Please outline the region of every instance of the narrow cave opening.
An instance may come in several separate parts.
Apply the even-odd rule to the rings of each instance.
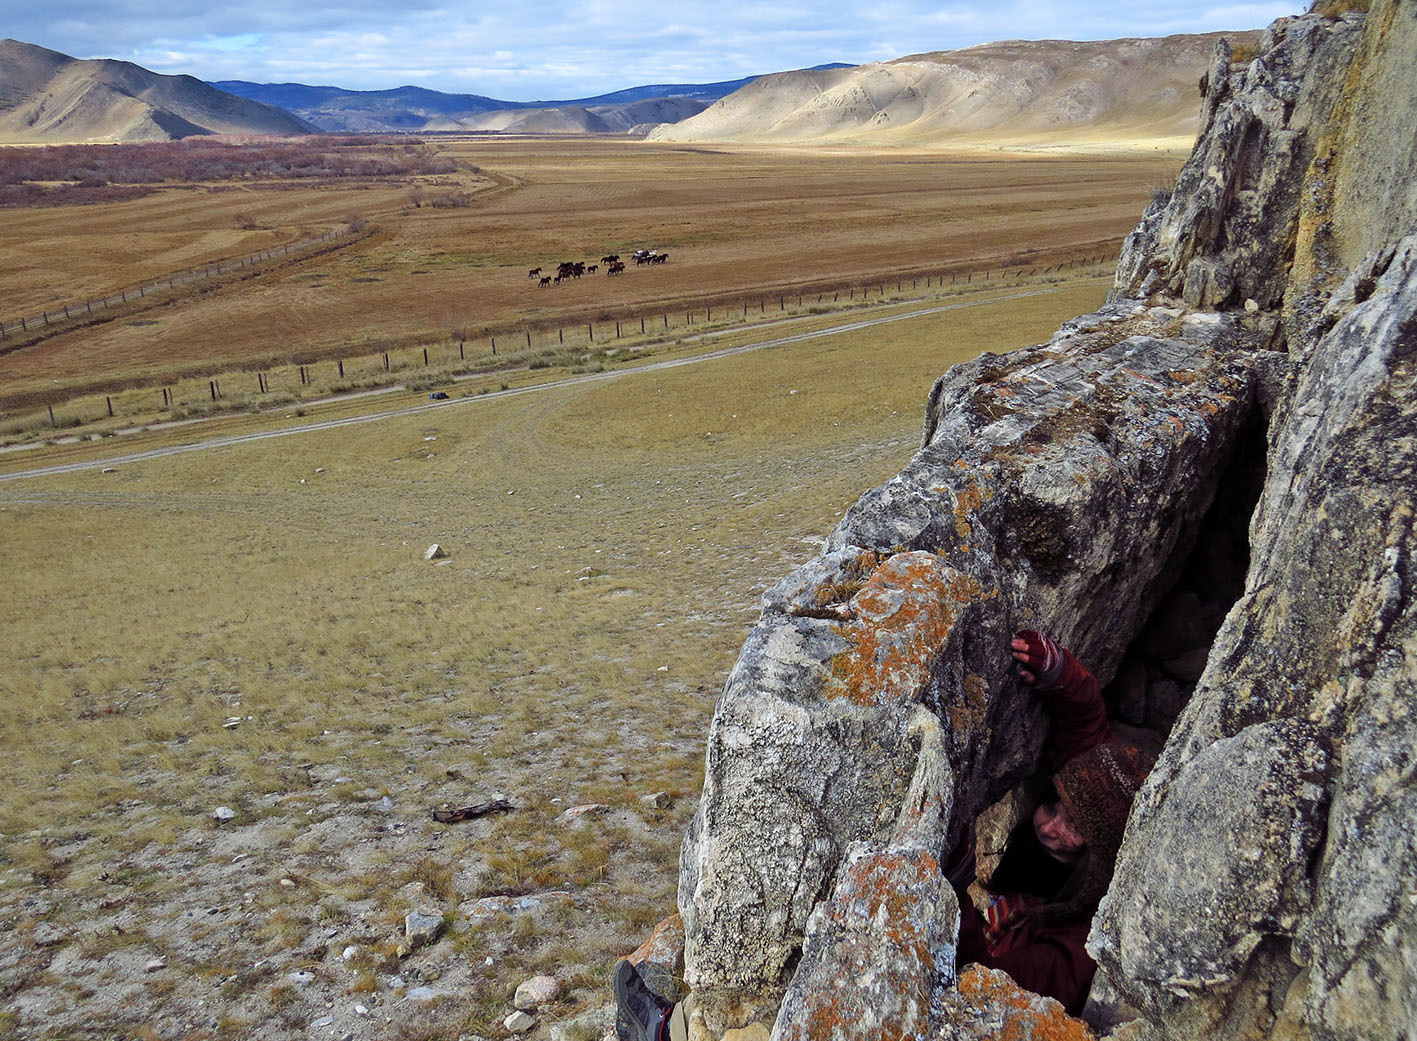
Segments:
[[[1217,478],[1213,501],[1194,532],[1160,568],[1158,586],[1165,589],[1147,619],[1134,636],[1115,675],[1102,693],[1112,727],[1119,739],[1154,754],[1159,752],[1196,688],[1223,620],[1243,592],[1250,561],[1249,523],[1263,488],[1267,449],[1267,418],[1257,407],[1237,431],[1231,455]],[[981,884],[992,877],[1016,832],[1039,804],[1057,798],[1051,776],[1039,771],[980,814],[975,821],[975,876],[967,896],[982,915],[998,897]],[[1094,993],[1081,1014],[1095,1026],[1115,1023],[1115,996],[1107,993]]]
[[[1265,418],[1257,408],[1237,432],[1234,450],[1220,474],[1212,504],[1203,517],[1194,538],[1162,572],[1174,579],[1130,644],[1115,675],[1102,694],[1117,736],[1153,753],[1160,751],[1201,677],[1220,626],[1243,590],[1249,563],[1249,522],[1263,488],[1267,443]]]

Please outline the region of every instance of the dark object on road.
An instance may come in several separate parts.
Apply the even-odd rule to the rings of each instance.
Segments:
[[[432,816],[435,821],[441,823],[458,823],[472,820],[491,813],[512,811],[513,807],[509,800],[502,798],[493,800],[457,809],[440,809],[432,811]]]
[[[449,394],[444,391],[434,391],[429,394],[429,400],[446,400],[449,398]]]

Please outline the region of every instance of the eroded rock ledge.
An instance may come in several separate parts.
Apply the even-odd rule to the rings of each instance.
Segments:
[[[1375,147],[1352,121],[1381,104],[1370,134],[1417,125],[1417,4],[1380,0],[1369,15],[1283,19],[1268,30],[1263,53],[1243,68],[1219,51],[1205,98],[1207,129],[1168,203],[1150,208],[1125,248],[1110,304],[1065,326],[1048,344],[955,367],[930,392],[922,449],[904,471],[851,507],[819,556],[773,587],[723,692],[710,731],[703,798],[682,850],[679,901],[685,931],[684,978],[696,994],[698,1037],[853,1038],[983,1036],[1000,1011],[973,977],[968,996],[956,982],[957,907],[939,864],[971,821],[1033,768],[1043,734],[1040,713],[1010,675],[1002,649],[1015,628],[1045,628],[1073,647],[1105,683],[1183,566],[1232,459],[1264,447],[1264,484],[1250,524],[1250,566],[1198,684],[1134,810],[1115,879],[1089,941],[1104,970],[1096,1015],[1134,1018],[1132,1037],[1395,1038],[1417,1034],[1417,712],[1413,711],[1417,632],[1412,609],[1417,411],[1417,201],[1406,147]],[[1392,232],[1375,236],[1349,233],[1351,221],[1383,222]],[[1337,188],[1370,180],[1398,189],[1346,195]]]

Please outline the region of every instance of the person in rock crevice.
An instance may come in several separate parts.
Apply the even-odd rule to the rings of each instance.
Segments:
[[[961,905],[958,964],[976,963],[1007,972],[1021,987],[1058,999],[1073,1016],[1082,1012],[1097,966],[1084,948],[1091,920],[1110,882],[1132,801],[1153,764],[1153,758],[1114,737],[1096,679],[1072,654],[1041,633],[1025,629],[1010,641],[1021,679],[1031,687],[1049,716],[1050,728],[1044,749],[1044,766],[1053,774],[1036,808],[1013,827],[996,868],[982,885],[989,894],[989,907],[981,915],[965,891],[976,875],[973,836],[969,835],[947,870]]]
[[[999,863],[985,884],[991,903],[982,915],[965,892],[977,873],[972,828],[946,870],[961,905],[958,964],[976,963],[1007,972],[1021,987],[1058,999],[1072,1015],[1080,1014],[1097,967],[1084,948],[1090,921],[1109,884],[1132,800],[1152,765],[1152,759],[1134,747],[1118,742],[1108,722],[1097,681],[1069,652],[1041,633],[1025,629],[1014,636],[1010,648],[1024,682],[1031,686],[1051,719],[1043,760],[1052,777],[1036,809],[1012,829]],[[674,1006],[647,988],[635,966],[624,959],[615,966],[614,987],[620,1019],[634,1041],[685,1041],[693,996]]]

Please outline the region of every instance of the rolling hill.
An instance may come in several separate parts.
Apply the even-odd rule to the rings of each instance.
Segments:
[[[81,60],[28,43],[7,39],[0,41],[0,141],[22,143],[127,142],[167,140],[204,134],[296,135],[316,132],[316,127],[280,109],[224,92],[190,76],[164,76],[127,62],[103,59]]]
[[[374,91],[349,90],[333,86],[310,86],[297,83],[265,84],[239,80],[214,81],[211,85],[232,94],[287,109],[324,131],[337,132],[495,131],[519,133],[623,133],[637,126],[676,122],[698,113],[717,100],[752,82],[755,76],[728,81],[642,85],[592,97],[555,101],[511,102],[473,94],[446,93],[413,86]],[[840,64],[821,68],[847,68]]]
[[[1225,37],[1235,44],[1258,41],[1259,31],[1090,42],[1052,41],[1004,41],[956,51],[926,53],[848,68],[789,72],[761,77],[683,122],[654,129],[649,136],[658,140],[1051,148],[1093,145],[1189,148],[1198,128],[1198,82],[1210,65],[1216,40]]]

